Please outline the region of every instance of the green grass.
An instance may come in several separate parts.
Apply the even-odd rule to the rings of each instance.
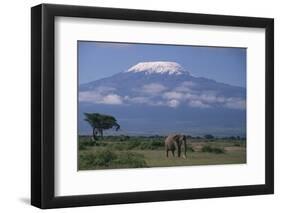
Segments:
[[[182,158],[174,157],[170,157],[167,159],[164,154],[158,151],[150,150],[146,151],[139,151],[139,153],[144,154],[148,167],[154,167],[175,166],[182,166],[203,165],[228,164],[237,164],[246,163],[246,158],[245,153],[241,151],[235,152],[231,152],[226,154],[220,155],[215,154],[211,153],[195,152],[188,153],[186,159]]]
[[[164,146],[164,137],[159,136],[157,137],[140,137],[118,136],[109,136],[95,143],[91,142],[88,138],[79,138],[79,170],[105,169],[126,168],[160,167],[175,166],[209,165],[222,164],[239,164],[246,163],[246,145],[245,141],[238,141],[215,139],[211,142],[202,140],[204,139],[190,139],[187,148],[187,158],[179,157],[172,157],[171,153],[169,153],[169,158],[166,157]]]

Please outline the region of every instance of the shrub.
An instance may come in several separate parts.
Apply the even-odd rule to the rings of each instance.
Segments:
[[[96,146],[97,144],[97,143],[92,141],[86,140],[79,140],[78,147],[79,145],[79,150],[85,150],[88,148],[86,147]]]
[[[153,146],[151,142],[142,142],[139,147],[141,150],[154,150],[158,148],[158,146]]]
[[[140,142],[138,141],[130,141],[126,143],[126,149],[129,150],[133,149],[139,146],[140,144]]]
[[[150,141],[144,141],[140,143],[139,148],[142,150],[154,150],[159,148],[160,147],[164,147],[164,143],[161,141],[157,140],[154,140]]]
[[[163,146],[163,143],[164,142],[155,140],[151,142],[151,145],[155,147],[159,147]]]
[[[80,141],[80,144],[83,144],[85,146],[92,146],[96,145],[96,142],[90,141]]]
[[[83,143],[79,143],[79,150],[86,150],[86,147]]]
[[[222,148],[218,147],[214,147],[213,149],[213,153],[220,154],[226,153],[224,152],[226,151]]]
[[[116,158],[113,162],[113,164],[123,166],[121,167],[132,168],[136,168],[147,167],[147,165],[144,159],[144,156],[140,154],[132,152],[123,152],[122,154],[121,152],[117,159]]]
[[[110,144],[109,143],[108,148],[110,148],[111,149],[120,151],[125,149],[125,148],[124,144],[115,142]]]
[[[147,165],[142,154],[140,154],[132,152],[114,152],[108,149],[103,149],[93,152],[89,153],[91,152],[81,153],[80,156],[79,161],[79,165],[80,169],[86,169],[105,168],[134,168],[147,167]]]
[[[99,140],[99,141],[92,142],[95,144],[92,146],[106,146],[107,144],[102,142],[102,141]]]
[[[118,156],[113,152],[107,149],[103,149],[105,150],[100,150],[93,153],[81,154],[80,156],[80,160],[87,166],[106,166],[110,165],[108,164]]]
[[[186,149],[187,147],[187,152],[195,152],[195,151],[192,146],[188,145],[187,145]]]
[[[125,141],[130,140],[130,136],[122,136],[124,135],[120,136],[119,141]]]
[[[108,149],[104,149],[104,150],[97,151],[95,154],[95,159],[93,163],[95,164],[93,165],[102,166],[108,166],[110,162],[117,158],[117,155],[113,152]]]
[[[234,142],[233,145],[234,146],[240,147],[241,145],[241,143],[239,142]]]
[[[225,150],[223,148],[217,147],[213,147],[209,145],[206,145],[202,147],[201,151],[204,152],[208,152],[212,153],[219,154],[225,153]]]
[[[115,142],[108,145],[108,147],[112,148],[113,149],[121,151],[122,150],[130,150],[134,149],[140,145],[140,142],[138,141],[129,141],[127,142]]]

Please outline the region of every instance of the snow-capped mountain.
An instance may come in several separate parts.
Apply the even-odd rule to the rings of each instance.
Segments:
[[[126,71],[124,72],[131,72],[135,73],[139,72],[143,72],[146,74],[167,74],[171,74],[180,75],[185,73],[188,72],[184,70],[182,66],[175,62],[157,61],[155,62],[141,62],[133,66]]]
[[[241,135],[245,135],[246,105],[246,89],[241,87],[233,86],[215,81],[210,79],[194,76],[178,63],[166,61],[156,61],[154,62],[141,62],[112,76],[87,83],[79,86],[79,128],[81,133],[87,133],[87,126],[83,120],[83,112],[100,112],[114,115],[120,121],[123,128],[130,132],[145,132],[148,134],[161,134],[170,131],[194,132],[194,134],[203,134],[204,132],[225,135],[232,134]]]

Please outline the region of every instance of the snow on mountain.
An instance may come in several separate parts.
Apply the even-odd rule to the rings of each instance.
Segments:
[[[133,72],[135,73],[140,72],[144,72],[147,74],[154,74],[156,73],[165,74],[163,73],[172,75],[170,74],[180,75],[184,73],[187,73],[182,66],[175,62],[165,61],[156,61],[152,62],[141,62],[133,66],[126,71],[124,72]]]

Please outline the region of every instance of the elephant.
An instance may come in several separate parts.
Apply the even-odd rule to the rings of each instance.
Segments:
[[[165,140],[165,146],[166,156],[168,159],[168,152],[171,151],[173,156],[175,156],[174,153],[177,148],[177,156],[180,157],[181,153],[181,149],[182,143],[184,146],[184,153],[183,157],[186,158],[187,146],[187,137],[185,135],[177,134],[169,134]]]

